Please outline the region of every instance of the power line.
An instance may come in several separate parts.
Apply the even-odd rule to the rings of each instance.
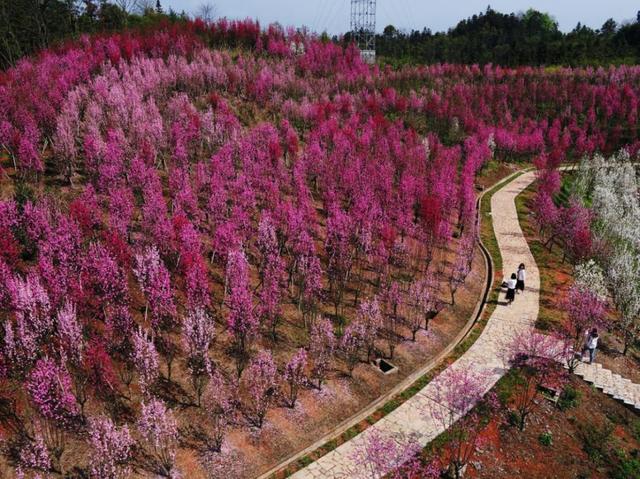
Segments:
[[[323,30],[329,31],[331,24],[337,15],[340,11],[340,5],[343,0],[334,0],[330,7],[326,10],[326,14],[324,20]]]

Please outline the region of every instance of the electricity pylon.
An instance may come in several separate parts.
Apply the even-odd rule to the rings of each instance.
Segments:
[[[371,63],[375,62],[376,51],[375,42],[376,18],[376,0],[351,0],[351,31],[355,41],[361,52],[363,59]]]

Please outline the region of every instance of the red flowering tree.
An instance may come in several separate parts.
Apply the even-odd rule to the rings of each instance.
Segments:
[[[515,393],[513,397],[518,419],[518,426],[521,432],[525,429],[527,420],[532,412],[543,387],[559,391],[565,376],[565,372],[561,365],[562,358],[566,354],[561,339],[537,333],[532,330],[526,330],[517,334],[506,348],[511,366],[515,368]]]
[[[435,404],[431,402],[427,414],[440,423],[443,428],[448,431],[448,439],[446,446],[450,472],[453,477],[460,479],[465,466],[470,462],[482,441],[480,434],[486,422],[486,418],[494,416],[499,406],[499,402],[495,394],[490,394],[483,400],[486,387],[486,376],[461,367],[454,368],[450,367],[434,380],[436,394],[434,398]]]

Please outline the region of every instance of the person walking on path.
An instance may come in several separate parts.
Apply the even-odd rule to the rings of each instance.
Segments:
[[[596,328],[594,328],[589,332],[588,332],[585,344],[585,350],[589,352],[589,364],[593,363],[595,358],[599,337],[598,333]]]
[[[524,263],[521,263],[518,269],[517,273],[517,277],[516,290],[519,294],[521,292],[523,293],[525,289],[526,271]]]
[[[517,281],[517,277],[515,273],[513,273],[510,278],[507,282],[507,289],[506,298],[508,305],[512,304],[515,298],[516,287]]]

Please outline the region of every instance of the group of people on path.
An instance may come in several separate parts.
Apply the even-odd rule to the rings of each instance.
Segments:
[[[506,295],[507,306],[510,306],[514,301],[517,294],[524,293],[525,288],[526,272],[525,264],[521,263],[518,268],[517,272],[511,274],[511,277],[506,282],[506,286],[507,290]],[[585,342],[581,354],[583,358],[588,352],[588,360],[589,364],[593,363],[596,353],[599,337],[598,332],[596,328],[589,329],[585,336]]]
[[[513,273],[506,283],[507,290],[506,297],[507,305],[511,305],[515,299],[516,293],[524,293],[525,287],[526,274],[526,270],[525,265],[521,263],[516,273]]]

